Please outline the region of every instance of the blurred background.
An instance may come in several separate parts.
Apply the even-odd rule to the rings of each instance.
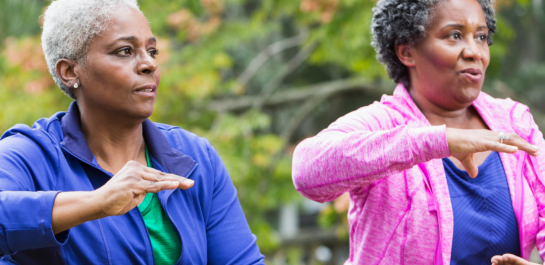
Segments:
[[[248,221],[268,264],[342,264],[348,257],[348,228],[346,218],[348,199],[344,196],[331,203],[321,204],[307,200],[295,191],[291,178],[291,156],[298,142],[317,133],[339,117],[358,108],[379,100],[382,94],[391,94],[395,85],[388,79],[383,65],[377,62],[371,43],[370,22],[375,1],[369,0],[140,0],[139,5],[149,20],[160,50],[158,57],[162,79],[152,120],[179,126],[209,139],[219,152],[231,175]],[[35,120],[67,109],[71,100],[57,88],[48,72],[40,45],[41,17],[50,0],[0,0],[0,132],[18,123],[32,124]],[[545,20],[542,0],[497,0],[498,28],[491,51],[491,61],[483,90],[496,97],[509,97],[528,105],[541,129],[545,124],[545,50]]]

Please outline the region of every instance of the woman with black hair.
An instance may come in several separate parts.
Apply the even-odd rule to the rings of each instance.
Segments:
[[[380,61],[386,65],[389,75],[398,85],[392,96],[383,96],[381,101],[359,109],[342,117],[316,136],[305,140],[295,150],[293,161],[293,179],[297,190],[305,196],[319,202],[330,201],[349,191],[351,201],[348,217],[350,225],[350,256],[346,264],[491,264],[526,264],[536,241],[541,257],[545,256],[545,187],[541,176],[545,166],[545,156],[538,151],[545,148],[545,142],[527,107],[514,101],[493,98],[481,91],[490,57],[489,48],[496,25],[492,0],[379,0],[373,11],[374,46]]]

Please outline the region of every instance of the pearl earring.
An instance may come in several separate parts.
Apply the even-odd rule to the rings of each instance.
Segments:
[[[79,87],[77,83],[76,83],[72,86],[76,89]]]

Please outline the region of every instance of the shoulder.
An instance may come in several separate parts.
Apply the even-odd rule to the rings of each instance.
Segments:
[[[36,121],[32,127],[24,124],[16,124],[5,132],[0,139],[0,153],[4,154],[7,153],[18,154],[22,156],[33,156],[46,154],[56,150],[62,140],[62,131],[59,120],[55,117],[50,118],[44,118]]]
[[[329,127],[328,129],[332,129],[344,131],[345,130],[383,130],[390,129],[405,123],[402,115],[395,109],[383,102],[374,102],[375,103],[362,107],[339,118],[333,123]]]
[[[55,182],[54,179],[58,176],[61,153],[59,140],[51,130],[55,125],[51,123],[49,119],[41,119],[35,123],[33,127],[21,124],[15,125],[4,133],[0,141],[0,163],[2,167],[0,174],[0,182],[3,189],[19,190],[21,186],[28,187],[33,187],[37,182],[42,183],[44,181],[51,184]]]
[[[171,147],[193,158],[200,164],[207,161],[210,162],[214,162],[217,158],[216,159],[217,154],[214,149],[206,138],[201,137],[194,133],[179,127],[165,124],[158,123],[154,123],[159,129],[163,134],[169,143]]]

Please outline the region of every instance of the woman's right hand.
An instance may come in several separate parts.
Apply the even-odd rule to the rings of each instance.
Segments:
[[[105,184],[98,189],[90,192],[85,191],[67,192],[62,192],[57,195],[54,202],[52,216],[52,228],[55,235],[85,222],[102,218],[109,216],[122,215],[131,210],[142,202],[147,193],[156,193],[163,190],[174,189],[178,188],[183,189],[187,189],[193,186],[194,181],[177,175],[164,173],[155,169],[147,167],[135,161],[129,161],[120,171]]]
[[[489,151],[493,151],[509,153],[514,153],[520,150],[527,152],[530,155],[535,156],[539,155],[539,150],[537,146],[532,145],[523,139],[518,135],[514,133],[505,133],[506,139],[501,143],[500,143],[499,135],[501,133],[483,129],[477,130],[447,128],[447,140],[450,154],[459,160],[472,178],[476,177],[478,173],[478,167],[473,158],[474,153]]]
[[[193,186],[194,181],[189,179],[172,174],[164,173],[160,171],[143,165],[135,161],[129,161],[123,168],[102,187],[94,191],[94,196],[100,204],[102,213],[105,216],[123,215],[141,203],[144,199],[147,193],[156,193],[160,191],[179,188],[184,190]]]

